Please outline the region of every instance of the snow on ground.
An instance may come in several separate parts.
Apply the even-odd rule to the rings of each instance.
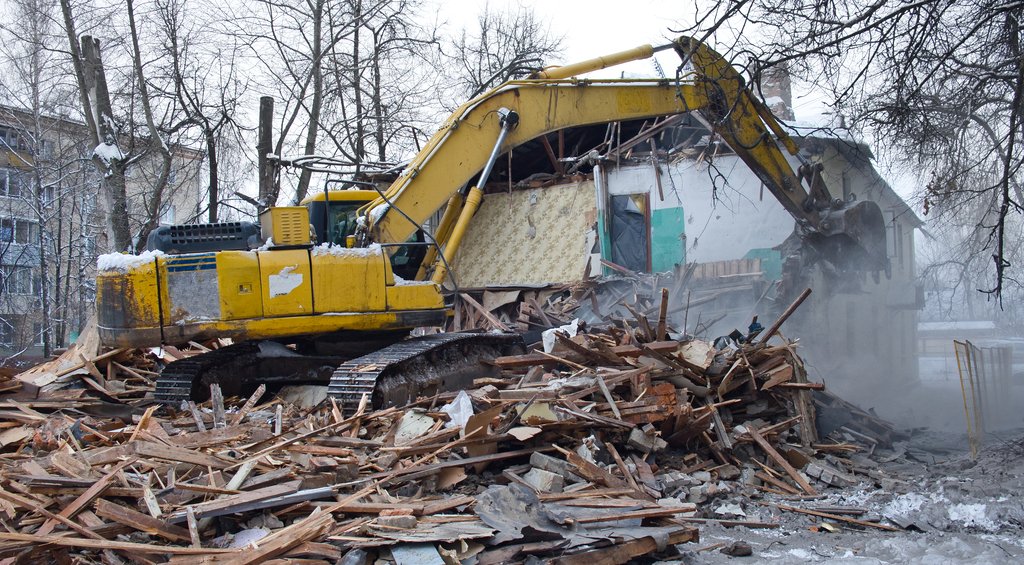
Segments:
[[[893,449],[906,455],[888,463],[879,463],[878,470],[891,479],[884,488],[866,483],[840,490],[830,489],[819,499],[792,501],[771,495],[747,501],[746,507],[755,509],[751,518],[781,524],[777,529],[726,528],[716,524],[700,524],[701,542],[678,547],[684,554],[661,563],[711,564],[767,562],[785,564],[823,563],[838,564],[987,564],[1024,563],[1024,427],[990,434],[977,460],[971,460],[964,434],[930,431],[919,432],[906,442],[896,444]],[[906,527],[900,532],[863,529],[832,522],[839,529],[833,533],[811,530],[823,520],[772,508],[771,501],[801,506],[855,506],[868,510],[863,519],[885,518]],[[701,548],[740,540],[752,545],[752,557],[729,557],[715,549],[697,552]]]

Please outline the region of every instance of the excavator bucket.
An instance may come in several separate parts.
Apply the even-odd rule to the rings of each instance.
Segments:
[[[888,275],[891,271],[886,241],[886,227],[882,212],[878,204],[872,201],[860,201],[855,203],[845,203],[842,207],[820,212],[821,218],[818,229],[807,232],[804,238],[826,259],[841,271],[850,272],[855,271],[884,272]]]

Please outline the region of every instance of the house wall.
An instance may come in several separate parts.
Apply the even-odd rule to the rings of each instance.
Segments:
[[[652,268],[656,272],[671,271],[675,263],[695,262],[700,263],[743,258],[752,250],[773,247],[784,240],[793,230],[794,220],[769,193],[761,194],[761,183],[737,157],[730,156],[717,159],[714,169],[690,159],[660,166],[661,191],[659,195],[652,165],[632,165],[620,167],[607,167],[604,173],[610,195],[649,193],[653,211],[652,224],[655,232],[652,238],[652,253],[664,258]],[[654,221],[659,215],[663,216],[673,214],[679,220],[667,222]],[[713,178],[719,185],[716,189]]]
[[[826,184],[838,199],[849,193],[878,202],[887,221],[887,237],[892,268],[891,280],[882,275],[877,284],[869,274],[835,284],[815,270],[809,284],[815,291],[783,331],[801,339],[811,370],[855,399],[857,391],[843,391],[847,387],[863,389],[864,383],[876,380],[915,380],[917,376],[917,291],[914,268],[914,229],[918,220],[882,180],[866,160],[854,164],[831,142],[803,143],[812,149],[811,159],[823,162]],[[670,241],[675,236],[686,248],[679,261],[702,263],[760,257],[765,276],[777,276],[781,268],[782,256],[772,248],[783,242],[793,231],[794,220],[743,163],[734,154],[716,157],[714,166],[688,159],[661,165],[662,199],[658,194],[652,166],[647,164],[609,168],[602,174],[608,195],[648,193],[653,211],[682,209],[685,223],[682,233],[673,229],[670,233],[652,235],[652,240]],[[743,328],[749,320],[725,320],[713,330],[725,333],[734,326]],[[670,270],[671,265],[661,264],[655,271]],[[794,169],[800,163],[792,157]],[[664,227],[653,225],[654,232]]]
[[[595,182],[590,180],[571,184],[486,195],[468,230],[456,259],[454,271],[458,284],[465,288],[508,285],[536,285],[577,281],[583,278],[588,260],[596,238]]]

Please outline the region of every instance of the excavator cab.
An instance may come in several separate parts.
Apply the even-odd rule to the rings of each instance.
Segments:
[[[359,223],[359,209],[379,196],[377,192],[372,190],[350,190],[333,190],[315,193],[303,200],[302,205],[308,208],[311,228],[315,236],[315,241],[341,247],[352,247]],[[396,246],[389,250],[391,267],[395,275],[402,279],[413,280],[426,253],[423,230],[417,230],[407,241],[405,245]]]

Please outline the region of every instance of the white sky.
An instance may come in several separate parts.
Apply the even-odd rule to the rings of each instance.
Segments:
[[[693,22],[695,2],[682,2],[675,0],[492,0],[486,2],[471,0],[434,0],[439,4],[438,15],[439,21],[447,23],[446,30],[451,31],[473,26],[477,16],[488,3],[494,11],[523,6],[529,7],[549,25],[553,34],[563,36],[564,60],[551,63],[571,63],[647,44],[660,45],[668,42],[678,35],[668,30],[688,27]],[[798,122],[820,123],[830,118],[821,114],[828,110],[821,98],[801,89],[801,85],[794,84],[794,109]],[[623,71],[654,76],[654,68],[649,61],[640,61],[595,74],[591,76],[618,76]],[[658,58],[666,74],[671,76],[678,63],[678,58],[671,50],[659,54]]]
[[[446,22],[445,30],[449,32],[474,25],[478,15],[487,3],[496,11],[511,7],[528,6],[549,25],[553,34],[564,36],[564,60],[550,62],[565,64],[619,51],[645,44],[665,44],[678,35],[668,30],[688,27],[693,21],[696,2],[672,0],[491,0],[487,2],[472,0],[435,0],[438,4],[438,22]],[[794,81],[792,104],[797,122],[808,125],[820,126],[835,124],[826,100],[811,86]],[[902,197],[908,198],[920,182],[918,172],[888,168],[884,163],[876,163],[881,173]],[[623,71],[654,76],[655,71],[650,61],[639,61],[594,74],[591,76],[618,76]],[[658,58],[666,74],[671,77],[679,61],[673,51],[659,53]]]

